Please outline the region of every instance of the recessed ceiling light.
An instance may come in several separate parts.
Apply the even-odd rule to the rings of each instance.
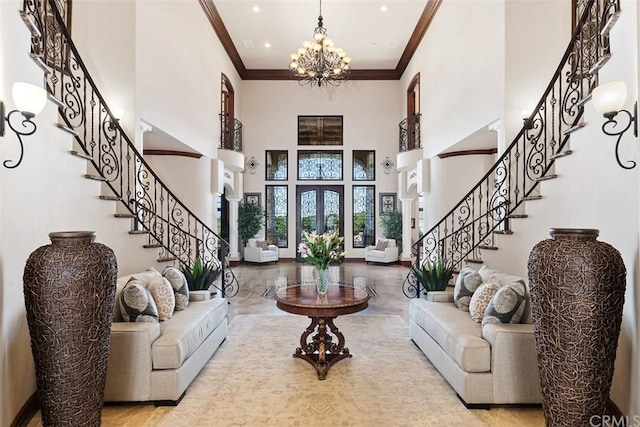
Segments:
[[[252,10],[254,11],[252,12],[256,12],[256,13],[260,11],[260,8],[257,6],[253,6]]]
[[[245,48],[249,49],[253,49],[254,47],[253,42],[250,40],[246,40],[242,43],[244,43]]]
[[[389,40],[387,44],[387,48],[391,49],[395,49],[397,46],[397,41],[395,40]]]
[[[267,41],[264,45],[265,48],[270,48],[271,46],[272,45],[268,42]]]
[[[387,11],[387,7],[385,6],[381,6],[380,9],[381,12],[385,12]]]

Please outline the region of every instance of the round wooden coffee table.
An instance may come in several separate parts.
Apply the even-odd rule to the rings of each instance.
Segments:
[[[366,291],[348,286],[329,286],[326,295],[318,295],[315,285],[299,285],[279,289],[275,296],[278,308],[289,313],[305,315],[311,318],[311,323],[301,335],[300,345],[292,356],[303,359],[315,367],[319,379],[324,380],[330,367],[335,363],[345,358],[353,356],[345,346],[345,339],[343,335],[334,324],[333,320],[340,315],[355,313],[367,309],[369,296]],[[315,330],[316,334],[308,342],[308,338]],[[334,343],[332,335],[334,335],[338,342]]]

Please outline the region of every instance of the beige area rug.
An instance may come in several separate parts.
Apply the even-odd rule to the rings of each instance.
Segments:
[[[154,420],[154,425],[175,427],[184,426],[463,426],[488,426],[461,404],[453,391],[409,338],[408,326],[400,316],[351,315],[337,318],[334,323],[345,334],[346,344],[353,357],[338,362],[329,371],[325,381],[318,380],[314,368],[305,361],[292,357],[302,332],[309,325],[306,317],[290,315],[276,316],[238,315],[231,321],[227,339],[191,385],[181,403]]]

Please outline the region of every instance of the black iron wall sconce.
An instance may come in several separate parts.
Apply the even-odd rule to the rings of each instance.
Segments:
[[[625,82],[617,81],[600,85],[593,90],[592,95],[593,105],[597,112],[601,113],[607,119],[601,128],[606,135],[613,136],[617,136],[615,151],[616,160],[620,167],[628,170],[636,167],[636,162],[630,159],[625,165],[621,162],[619,154],[619,147],[622,136],[631,128],[635,137],[638,136],[637,102],[634,103],[632,112],[623,109],[627,94]],[[623,113],[623,122],[619,125],[617,118],[619,113]],[[626,126],[621,126],[627,121]]]
[[[5,117],[5,110],[4,103],[0,100],[0,137],[5,136],[5,121],[10,129],[15,133],[18,139],[20,147],[20,153],[17,160],[4,160],[3,166],[9,169],[13,169],[19,166],[23,160],[24,149],[22,137],[31,135],[36,131],[37,127],[35,123],[32,119],[41,112],[46,103],[47,97],[46,91],[40,87],[25,83],[18,82],[13,85],[12,96],[17,109],[12,110]]]

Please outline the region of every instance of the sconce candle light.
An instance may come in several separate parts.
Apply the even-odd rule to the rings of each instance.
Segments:
[[[17,160],[5,160],[3,163],[4,167],[11,169],[18,167],[22,162],[24,151],[22,137],[31,135],[36,131],[37,127],[35,123],[32,119],[41,112],[46,103],[47,97],[46,91],[40,87],[26,83],[16,82],[13,86],[12,94],[16,109],[12,110],[5,116],[4,102],[0,101],[0,137],[5,136],[5,121],[10,129],[15,133],[18,139],[20,147],[20,153]],[[22,116],[21,118],[18,113]]]
[[[625,165],[620,161],[619,150],[619,146],[622,136],[632,127],[634,136],[638,136],[637,102],[634,103],[632,112],[622,109],[626,99],[626,86],[624,82],[617,81],[600,85],[593,90],[592,95],[593,105],[597,112],[601,113],[607,119],[601,128],[606,135],[613,136],[617,136],[615,151],[616,159],[620,167],[627,169],[632,169],[636,167],[636,162],[630,159]],[[623,119],[629,121],[625,126],[618,126],[619,122],[616,119],[619,113],[624,113]]]

